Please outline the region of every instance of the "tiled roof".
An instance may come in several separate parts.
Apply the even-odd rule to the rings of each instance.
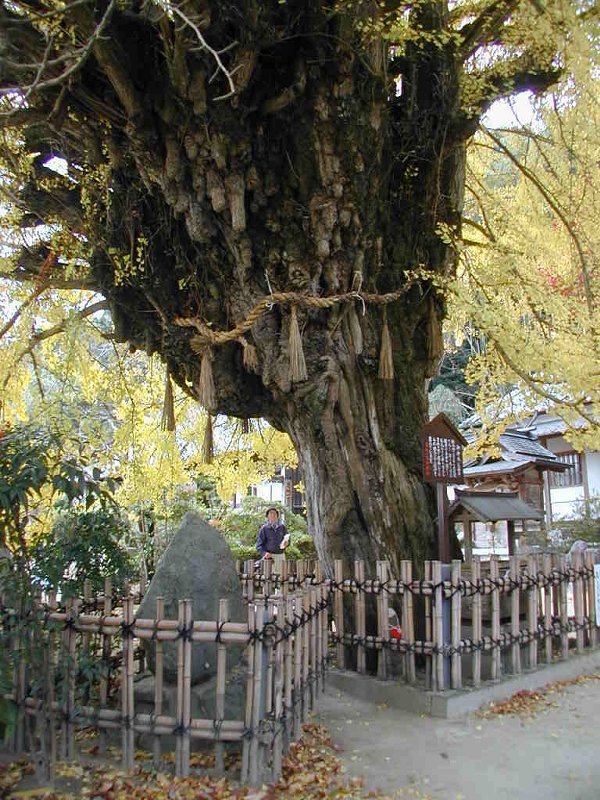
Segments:
[[[457,498],[448,511],[451,515],[462,507],[479,520],[483,522],[502,520],[543,519],[543,513],[539,510],[521,500],[515,493],[508,493],[468,492],[457,491]]]

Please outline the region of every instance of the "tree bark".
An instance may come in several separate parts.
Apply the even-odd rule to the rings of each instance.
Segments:
[[[22,192],[24,209],[42,220],[50,207],[55,214],[67,195],[79,213],[64,213],[62,221],[83,220],[94,285],[109,299],[117,337],[149,352],[160,352],[181,388],[197,397],[201,362],[190,346],[191,330],[176,325],[177,317],[198,317],[215,330],[230,330],[272,289],[323,298],[357,289],[375,294],[395,291],[407,284],[406,270],[422,267],[439,276],[451,275],[456,260],[448,232],[457,232],[462,208],[465,139],[474,121],[460,106],[459,73],[452,38],[435,40],[445,23],[445,3],[418,4],[419,30],[433,34],[405,52],[401,94],[388,73],[391,57],[380,36],[359,31],[353,9],[333,11],[328,2],[210,3],[181,4],[193,17],[195,29],[160,12],[115,7],[108,26],[69,83],[31,94],[33,120],[26,139],[38,162],[58,152],[78,168],[79,192],[71,191],[67,178],[42,205],[39,188]],[[322,559],[330,568],[333,558],[390,559],[395,569],[402,558],[434,555],[434,497],[421,478],[421,428],[427,417],[426,385],[440,354],[444,301],[425,277],[387,310],[395,371],[392,381],[377,378],[382,329],[382,309],[353,300],[328,310],[300,307],[299,320],[309,378],[294,384],[289,373],[289,307],[276,306],[258,319],[246,337],[258,353],[258,371],[244,369],[239,342],[212,348],[217,411],[236,416],[262,416],[289,433],[297,449],[306,484],[309,523]],[[218,49],[237,42],[224,58],[237,92],[232,97],[218,101],[229,85],[210,52],[198,45],[198,30]],[[41,49],[40,38],[23,36],[19,50],[8,54],[31,64]],[[77,30],[93,31],[93,21],[86,16]],[[365,16],[377,21],[375,3]]]

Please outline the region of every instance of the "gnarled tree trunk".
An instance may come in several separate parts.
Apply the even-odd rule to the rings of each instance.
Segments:
[[[201,362],[189,343],[193,331],[176,323],[177,318],[196,318],[218,330],[233,329],[267,293],[286,291],[317,299],[358,290],[356,296],[329,309],[299,304],[299,319],[308,377],[293,383],[289,369],[290,305],[277,305],[260,316],[245,337],[257,350],[258,370],[245,369],[238,341],[212,347],[216,400],[211,410],[239,416],[262,416],[289,433],[298,451],[306,485],[309,520],[321,556],[329,566],[332,559],[421,558],[434,554],[433,496],[421,481],[421,429],[426,419],[426,384],[441,350],[440,322],[445,308],[432,283],[423,277],[387,308],[394,364],[394,379],[378,378],[383,319],[382,305],[362,303],[359,293],[384,294],[407,286],[406,270],[422,267],[437,275],[451,275],[455,262],[449,236],[460,224],[465,139],[475,128],[475,111],[461,109],[459,82],[462,69],[452,37],[442,37],[449,16],[444,2],[421,3],[409,13],[423,39],[394,59],[375,26],[387,23],[382,3],[363,12],[319,0],[172,4],[170,14],[155,3],[73,5],[64,17],[92,42],[104,12],[111,14],[69,82],[51,81],[34,92],[22,113],[26,147],[38,154],[21,200],[24,210],[42,220],[54,217],[89,244],[91,275],[78,266],[72,268],[110,300],[117,336],[149,352],[160,351],[180,386],[196,395]],[[43,53],[43,38],[5,3],[1,23],[13,31],[9,54],[14,62],[33,63]],[[43,163],[50,155],[61,154],[71,166],[71,179],[54,188],[42,187]],[[236,43],[220,56],[224,70],[199,39],[219,50]],[[58,36],[54,58],[70,45]],[[358,28],[357,19],[375,27]]]

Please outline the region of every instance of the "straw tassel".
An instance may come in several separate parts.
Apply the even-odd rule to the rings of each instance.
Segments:
[[[381,337],[381,346],[378,375],[381,380],[393,380],[394,376],[394,372],[392,346],[387,317],[387,307],[383,306],[383,323]]]
[[[199,380],[198,385],[198,398],[201,405],[208,410],[213,410],[216,405],[215,387],[214,383],[212,367],[212,360],[213,356],[211,348],[205,348],[202,354]]]
[[[243,365],[246,370],[256,372],[258,367],[258,357],[256,348],[242,336],[239,340],[243,350]]]
[[[164,431],[175,431],[176,428],[174,406],[174,397],[172,383],[169,369],[167,368],[166,373],[164,398],[161,421],[161,429]]]
[[[242,418],[241,423],[241,433],[244,434],[249,434],[250,432],[250,422],[248,418]]]
[[[213,436],[212,415],[207,414],[202,450],[202,456],[204,464],[212,464],[214,457]]]
[[[301,337],[297,317],[297,307],[295,304],[291,306],[291,313],[289,335],[289,344],[290,380],[293,382],[300,382],[306,380],[308,375],[302,345]]]
[[[434,299],[430,297],[429,306],[428,329],[428,356],[431,362],[439,359],[443,350],[443,341],[442,328],[437,313]]]

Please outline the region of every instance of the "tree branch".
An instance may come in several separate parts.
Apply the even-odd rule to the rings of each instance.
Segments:
[[[564,211],[555,199],[532,171],[524,165],[504,143],[488,129],[482,126],[482,130],[509,159],[517,168],[536,188],[541,194],[560,220],[573,243],[577,252],[580,265],[588,315],[593,318],[593,297],[587,261],[580,242],[568,220]]]
[[[509,18],[513,10],[517,7],[519,0],[496,0],[486,7],[474,21],[463,27],[460,31],[462,38],[458,48],[459,56],[464,63],[475,51],[483,45],[497,39],[505,23]]]

